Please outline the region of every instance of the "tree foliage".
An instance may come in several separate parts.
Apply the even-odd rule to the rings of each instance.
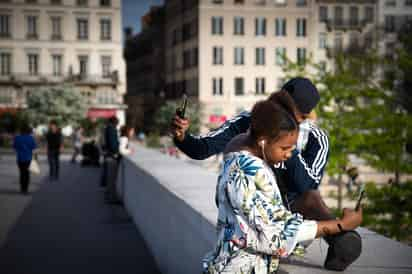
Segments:
[[[27,97],[27,104],[28,106],[27,113],[33,125],[47,124],[51,120],[56,120],[60,126],[71,125],[76,125],[84,117],[86,108],[83,96],[76,90],[72,87],[67,85],[58,85],[60,86],[42,87],[29,93]]]
[[[401,185],[386,185],[380,188],[372,183],[367,183],[366,188],[368,202],[364,207],[364,211],[363,225],[364,225],[382,234],[404,242],[412,243],[412,181],[409,181]],[[399,220],[395,223],[393,217],[394,212],[398,213]]]
[[[365,52],[361,55],[337,55],[334,64],[333,70],[321,70],[319,65],[308,60],[303,68],[296,69],[296,64],[285,66],[287,76],[301,75],[312,79],[317,85],[321,94],[321,99],[318,109],[320,126],[327,131],[330,139],[330,155],[327,167],[328,175],[338,175],[338,206],[341,199],[342,177],[352,165],[350,161],[352,155],[365,160],[365,163],[381,171],[389,172],[395,174],[391,185],[386,185],[381,188],[372,184],[367,186],[367,195],[368,205],[365,211],[365,225],[386,235],[397,239],[404,240],[409,238],[412,232],[410,215],[412,204],[412,200],[410,196],[411,183],[401,182],[401,174],[412,174],[412,156],[407,150],[407,144],[412,138],[412,116],[399,101],[399,97],[396,90],[385,84],[387,79],[382,79],[379,69],[385,64],[382,57],[373,52]],[[399,60],[399,62],[410,62],[410,60]]]

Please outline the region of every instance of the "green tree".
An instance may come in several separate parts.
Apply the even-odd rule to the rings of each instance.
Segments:
[[[378,220],[389,219],[390,221],[375,223],[380,227],[379,231],[388,233],[387,235],[398,239],[402,238],[403,229],[400,224],[402,223],[406,213],[411,204],[412,200],[397,199],[399,195],[398,189],[403,189],[405,182],[400,181],[402,174],[410,174],[412,170],[411,156],[406,150],[406,146],[412,135],[412,118],[403,107],[398,104],[396,92],[385,85],[385,81],[378,81],[379,77],[378,70],[383,63],[382,58],[373,52],[363,52],[362,54],[346,55],[338,54],[335,59],[333,70],[321,70],[319,66],[308,60],[302,69],[296,70],[296,64],[286,66],[285,70],[289,76],[298,75],[303,75],[310,78],[316,83],[321,93],[321,99],[318,109],[320,126],[328,132],[330,139],[330,155],[326,173],[338,176],[338,207],[341,207],[343,175],[347,173],[350,163],[350,155],[354,155],[365,160],[366,163],[380,171],[390,172],[396,175],[393,180],[393,191],[387,191],[387,187],[380,190],[379,195],[388,195],[387,201],[392,205],[381,204],[374,188],[367,188],[371,195],[367,195],[369,202],[366,210],[368,220]],[[365,222],[373,228],[372,222]],[[398,210],[386,210],[389,208]]]
[[[51,120],[56,120],[58,124],[62,126],[67,125],[77,125],[80,120],[84,117],[86,109],[83,96],[71,86],[65,85],[58,85],[60,86],[41,87],[27,95],[27,103],[28,107],[26,111],[33,125],[46,124]]]
[[[0,133],[13,133],[17,132],[22,125],[24,123],[28,121],[28,119],[27,114],[21,111],[15,112],[17,113],[6,112],[0,115]]]
[[[174,117],[177,108],[180,107],[181,103],[180,101],[167,101],[164,105],[159,108],[155,115],[154,126],[153,131],[163,135],[168,133],[170,128],[170,124],[172,117]],[[200,106],[198,103],[190,101],[186,109],[186,116],[190,121],[189,132],[196,134],[198,134],[200,130]]]

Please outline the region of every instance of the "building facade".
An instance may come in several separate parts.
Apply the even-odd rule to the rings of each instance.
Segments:
[[[282,68],[287,59],[300,63],[309,58],[321,66],[332,66],[335,53],[347,50],[360,50],[373,47],[379,48],[377,41],[381,41],[382,25],[392,22],[393,13],[404,20],[410,17],[409,1],[402,1],[404,6],[392,10],[382,6],[389,1],[379,0],[354,0],[348,1],[326,0],[165,0],[165,99],[179,99],[184,93],[202,104],[202,122],[207,128],[214,127],[243,110],[249,110],[255,102],[266,97],[271,93],[280,89],[286,80]]]
[[[124,51],[124,57],[126,61],[127,89],[127,93],[125,99],[128,105],[127,114],[127,122],[138,130],[153,124],[153,119],[156,111],[163,101],[165,95],[164,91],[165,85],[165,47],[164,36],[165,20],[164,7],[152,7],[150,11],[142,17],[141,23],[142,27],[142,31],[138,34],[134,35],[131,28],[125,30],[126,41]]]
[[[121,0],[8,0],[0,2],[0,108],[19,109],[26,107],[26,95],[40,86],[57,85],[71,82],[84,97],[89,107],[87,115],[92,118],[106,117],[116,115],[124,124],[124,113],[123,96],[125,92],[125,67],[122,55],[121,26]]]

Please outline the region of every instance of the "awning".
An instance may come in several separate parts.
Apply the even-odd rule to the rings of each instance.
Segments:
[[[116,110],[114,109],[89,109],[87,113],[87,117],[90,118],[109,118],[115,116],[116,116]]]
[[[209,118],[209,123],[215,123],[217,124],[224,123],[227,119],[225,115],[210,115]]]

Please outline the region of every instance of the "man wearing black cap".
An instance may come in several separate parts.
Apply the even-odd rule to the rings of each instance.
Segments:
[[[273,168],[281,191],[285,193],[284,197],[287,205],[293,212],[301,213],[306,219],[321,220],[335,219],[321,197],[318,188],[328,159],[329,147],[328,136],[309,119],[313,116],[313,111],[320,99],[319,92],[309,79],[297,77],[287,82],[281,89],[290,94],[296,104],[297,110],[296,116],[299,123],[299,133],[297,148],[289,159],[280,165]],[[172,132],[174,136],[174,141],[177,147],[191,158],[201,160],[213,155],[223,152],[226,145],[232,138],[248,130],[250,123],[250,112],[244,112],[225,123],[220,127],[204,136],[194,136],[186,132],[189,126],[189,121],[181,118],[176,115],[172,122]],[[342,271],[361,255],[361,237],[354,231],[342,231],[340,235],[324,237],[329,245],[328,253],[325,262],[325,268]]]

